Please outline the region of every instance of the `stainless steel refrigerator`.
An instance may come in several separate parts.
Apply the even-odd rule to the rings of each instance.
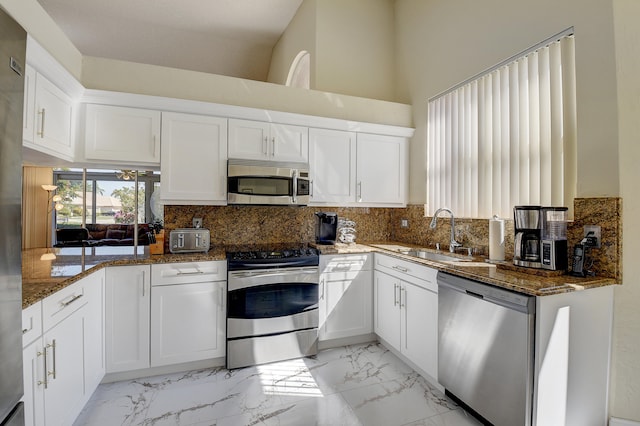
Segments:
[[[21,252],[22,144],[23,95],[24,91],[24,72],[26,57],[26,31],[18,24],[0,8],[0,425],[24,425],[23,407],[20,401],[23,395],[22,338],[21,312],[22,298]]]

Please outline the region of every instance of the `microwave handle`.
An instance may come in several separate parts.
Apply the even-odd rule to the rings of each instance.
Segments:
[[[293,169],[292,174],[293,181],[292,184],[293,185],[292,192],[292,200],[294,204],[297,202],[297,187],[298,175],[298,171]]]

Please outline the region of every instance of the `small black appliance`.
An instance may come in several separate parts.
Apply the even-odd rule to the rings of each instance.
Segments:
[[[338,220],[338,217],[336,213],[320,212],[316,212],[316,244],[335,244],[336,240]]]

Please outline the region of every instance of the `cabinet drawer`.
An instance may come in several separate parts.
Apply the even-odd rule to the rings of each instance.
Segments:
[[[42,335],[42,303],[40,301],[26,308],[22,312],[22,321],[23,347],[25,347]]]
[[[226,261],[208,261],[204,262],[191,262],[162,264],[152,265],[151,270],[152,286],[170,285],[191,283],[217,281],[226,281],[227,276]]]
[[[375,253],[375,269],[380,270],[396,277],[432,291],[437,292],[437,283],[436,279],[437,271],[438,270],[409,261],[382,254]]]
[[[43,331],[45,332],[54,326],[87,303],[87,299],[85,295],[84,281],[81,280],[63,289],[44,299],[42,303],[43,327]]]
[[[341,255],[324,255],[320,257],[320,273],[345,272],[357,272],[363,270],[372,270],[372,263],[373,253],[369,253],[367,254]]]

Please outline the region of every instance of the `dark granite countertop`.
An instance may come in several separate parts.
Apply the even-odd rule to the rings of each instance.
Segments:
[[[485,257],[472,257],[444,252],[448,256],[458,257],[465,261],[459,262],[445,262],[433,261],[403,254],[394,248],[394,246],[419,249],[433,252],[437,251],[401,242],[368,242],[359,244],[339,244],[327,246],[316,246],[324,254],[342,254],[361,253],[375,251],[392,255],[396,257],[418,263],[459,276],[522,293],[535,296],[544,296],[618,284],[614,279],[601,277],[576,277],[566,274],[555,272],[513,266],[510,262],[494,263],[487,263]]]
[[[134,253],[134,247],[128,246],[101,247],[47,248],[23,250],[22,255],[23,295],[23,309],[39,301],[95,271],[108,266],[122,265],[170,263],[217,260],[226,260],[226,251],[238,250],[240,247],[215,247],[206,253],[150,255],[147,246],[139,247]],[[585,289],[617,284],[614,279],[597,277],[574,277],[566,274],[548,276],[540,275],[541,271],[522,268],[504,267],[486,264],[484,258],[478,257],[471,259],[462,255],[471,262],[455,262],[449,263],[437,262],[406,255],[394,250],[382,248],[380,246],[392,247],[396,245],[406,247],[421,248],[413,245],[399,242],[364,243],[362,244],[311,245],[318,248],[321,254],[348,254],[374,252],[378,251],[467,278],[530,295],[539,296],[570,292]]]
[[[94,272],[107,266],[122,265],[171,263],[216,260],[226,260],[226,255],[225,249],[221,247],[212,248],[208,253],[196,253],[151,255],[147,246],[139,246],[135,252],[133,246],[100,246],[92,247],[44,248],[22,250],[22,277],[23,309]]]

